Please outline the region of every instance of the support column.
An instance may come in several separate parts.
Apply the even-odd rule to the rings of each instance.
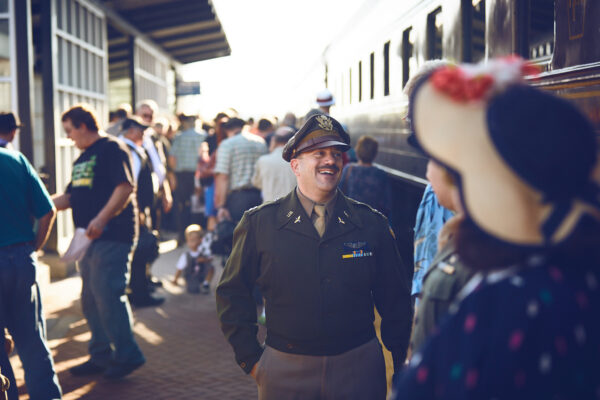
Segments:
[[[130,35],[129,40],[129,47],[128,45],[129,53],[129,75],[131,83],[131,104],[134,114],[136,111],[136,105],[138,100],[136,94],[136,77],[135,70],[136,66],[135,59],[135,37]]]
[[[47,183],[48,189],[51,194],[57,192],[56,179],[56,174],[55,123],[54,91],[55,87],[55,64],[56,58],[53,51],[55,41],[53,25],[56,10],[54,0],[41,0],[41,30],[42,64],[43,100],[43,118],[45,165],[49,177]],[[45,248],[56,252],[58,239],[56,223],[54,225]]]
[[[32,36],[31,19],[31,0],[13,0],[14,12],[15,33],[17,40],[15,40],[16,50],[16,63],[17,107],[19,117],[24,127],[20,129],[19,138],[19,149],[33,164],[33,114],[32,110],[33,90]]]

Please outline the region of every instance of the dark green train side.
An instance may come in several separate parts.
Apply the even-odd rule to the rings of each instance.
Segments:
[[[326,86],[334,93],[337,100],[331,114],[347,125],[354,142],[362,135],[369,134],[380,140],[380,151],[374,163],[386,170],[391,178],[395,205],[391,218],[403,258],[412,262],[412,242],[415,214],[425,186],[426,159],[406,143],[409,131],[406,119],[407,100],[402,91],[406,82],[425,60],[443,58],[457,62],[472,62],[515,53],[539,65],[544,72],[530,84],[573,101],[591,120],[600,136],[600,0],[482,0],[416,1],[376,0],[370,2],[327,48],[323,55]]]

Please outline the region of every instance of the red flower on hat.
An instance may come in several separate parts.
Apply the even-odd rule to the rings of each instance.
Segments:
[[[462,102],[481,99],[485,96],[489,89],[493,86],[494,80],[491,75],[479,75],[472,77],[467,77],[462,70],[453,66],[449,66],[440,69],[434,72],[431,78],[431,81],[434,87],[450,96],[453,100]]]
[[[456,101],[463,102],[478,100],[488,97],[492,92],[501,90],[509,84],[522,81],[525,76],[535,75],[540,72],[540,68],[524,60],[520,56],[513,55],[494,60],[490,62],[473,66],[465,67],[459,67],[452,65],[447,66],[437,69],[432,75],[430,79],[433,86],[438,90],[446,94]]]
[[[463,100],[463,90],[464,78],[462,70],[454,66],[450,66],[446,67],[443,67],[435,71],[431,77],[432,85],[437,89],[447,94],[455,100],[459,101]]]

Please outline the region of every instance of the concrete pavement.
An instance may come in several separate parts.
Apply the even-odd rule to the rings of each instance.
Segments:
[[[54,282],[44,287],[42,295],[48,326],[49,345],[52,351],[65,400],[78,399],[128,400],[145,399],[256,399],[257,391],[253,378],[244,374],[235,362],[231,348],[222,335],[219,326],[215,309],[214,288],[222,270],[220,261],[215,261],[217,275],[212,285],[210,295],[188,295],[183,288],[174,286],[170,282],[175,270],[175,262],[184,249],[173,249],[173,241],[161,243],[161,257],[154,263],[153,273],[164,281],[164,288],[158,290],[158,294],[166,297],[165,303],[161,307],[134,309],[134,331],[138,342],[147,359],[147,363],[122,381],[116,382],[107,381],[100,376],[86,377],[72,377],[67,369],[87,359],[87,346],[90,336],[79,302],[81,286],[80,278],[76,276]],[[12,355],[11,361],[16,374],[21,399],[28,399],[23,379],[23,373],[18,356]]]

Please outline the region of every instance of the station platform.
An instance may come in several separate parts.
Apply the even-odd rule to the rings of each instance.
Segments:
[[[120,400],[153,399],[248,399],[257,398],[256,384],[251,376],[245,375],[235,362],[232,350],[221,333],[215,307],[214,288],[222,271],[220,260],[215,261],[216,275],[212,285],[210,295],[194,295],[186,293],[182,286],[174,286],[170,282],[175,271],[176,261],[184,249],[175,247],[174,241],[161,242],[161,255],[152,268],[154,275],[162,279],[164,287],[157,290],[157,294],[167,299],[159,308],[133,308],[135,337],[147,359],[146,364],[121,381],[107,381],[100,375],[88,377],[75,377],[70,375],[68,369],[88,359],[87,344],[91,336],[81,310],[80,301],[81,281],[78,275],[42,285],[42,296],[49,341],[65,400],[84,399]],[[29,399],[24,383],[22,367],[18,355],[12,354],[11,361],[16,375],[21,399]]]

